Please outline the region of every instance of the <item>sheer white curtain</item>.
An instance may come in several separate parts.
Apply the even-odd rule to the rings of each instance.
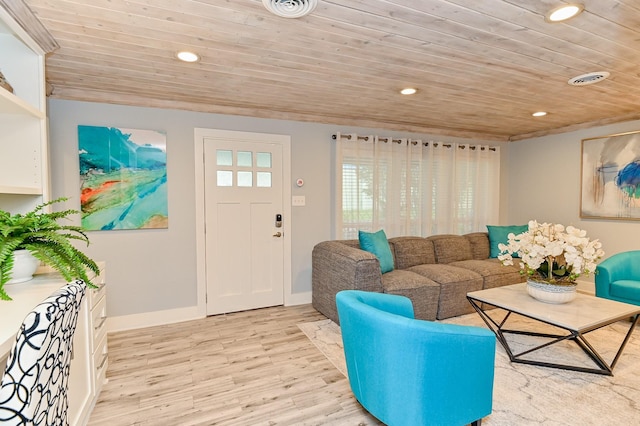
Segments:
[[[341,134],[337,132],[336,137],[336,208],[336,238],[357,238],[358,230],[376,231],[383,228],[387,236],[414,235],[424,236],[447,233],[459,234],[476,231],[486,231],[486,225],[497,223],[499,203],[499,188],[500,156],[499,147],[494,147],[381,137],[373,135]]]

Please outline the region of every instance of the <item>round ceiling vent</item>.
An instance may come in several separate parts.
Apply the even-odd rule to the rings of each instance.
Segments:
[[[312,12],[315,8],[317,4],[317,0],[262,0],[263,4],[267,10],[279,16],[287,18],[298,18],[306,15]]]
[[[598,72],[593,72],[577,76],[568,80],[568,84],[576,86],[582,86],[597,83],[609,77],[611,73],[604,71]]]

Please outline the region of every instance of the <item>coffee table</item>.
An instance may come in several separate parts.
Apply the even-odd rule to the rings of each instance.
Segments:
[[[565,304],[549,304],[538,301],[527,294],[526,283],[512,285],[467,293],[468,300],[486,324],[496,335],[512,362],[607,375],[613,375],[612,371],[632,333],[640,317],[640,306],[628,304],[578,293],[574,300]],[[586,338],[587,333],[633,316],[635,317],[614,358],[610,364],[606,362]],[[524,358],[522,357],[559,342],[568,340],[575,342],[593,361],[598,368],[593,368]],[[554,327],[552,330],[558,330],[558,334],[552,333],[543,333],[505,328],[508,320],[513,314],[517,314]],[[515,354],[504,335],[515,334],[550,338],[545,343]],[[487,309],[486,305],[490,305],[499,309]],[[487,312],[493,312],[491,316]]]

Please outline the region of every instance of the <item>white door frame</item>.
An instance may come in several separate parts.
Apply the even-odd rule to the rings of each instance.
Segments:
[[[282,138],[283,171],[283,229],[284,239],[283,276],[284,302],[285,306],[292,304],[292,290],[291,247],[292,235],[291,216],[291,152],[290,135],[278,135],[262,133],[199,128],[194,128],[194,137],[195,206],[196,214],[195,218],[196,232],[196,256],[197,304],[198,315],[203,317],[207,316],[206,295],[207,290],[206,275],[206,251],[205,228],[205,198],[204,175],[204,138],[219,138],[240,139],[245,138],[249,135],[263,135],[267,138],[275,136]]]

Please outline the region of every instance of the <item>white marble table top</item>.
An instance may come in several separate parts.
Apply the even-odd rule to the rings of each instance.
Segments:
[[[473,300],[483,302],[532,318],[573,331],[584,332],[640,313],[640,306],[628,304],[584,294],[578,293],[573,301],[563,304],[550,304],[538,301],[527,294],[526,283],[512,285],[477,291],[468,293],[467,296]]]

